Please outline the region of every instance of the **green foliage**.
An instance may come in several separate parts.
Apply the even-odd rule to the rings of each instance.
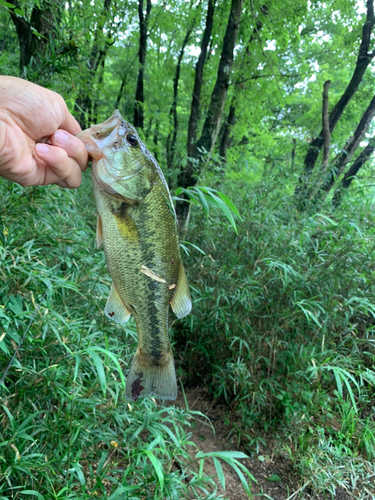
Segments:
[[[175,336],[179,350],[183,352],[183,367],[187,371],[188,383],[209,385],[212,395],[224,399],[230,408],[229,422],[236,430],[238,440],[255,452],[271,437],[280,436],[279,452],[288,454],[315,492],[334,491],[341,485],[356,491],[372,491],[374,441],[373,400],[375,393],[375,354],[373,342],[375,293],[373,271],[375,267],[373,210],[369,202],[348,200],[340,212],[313,214],[298,213],[284,198],[284,191],[268,181],[256,184],[241,197],[241,184],[222,187],[240,210],[243,220],[237,224],[238,236],[227,226],[218,223],[219,215],[202,224],[201,216],[195,211],[191,231],[191,242],[205,249],[205,256],[192,250],[187,265],[193,285],[193,312],[183,322]],[[360,470],[356,487],[350,484],[350,478],[357,466]]]
[[[55,187],[25,189],[5,181],[0,182],[0,192],[3,202],[0,214],[0,349],[0,378],[4,374],[16,350],[16,355],[0,387],[0,498],[77,499],[108,498],[112,499],[167,498],[218,498],[214,479],[196,468],[187,446],[192,446],[189,430],[194,418],[205,418],[201,413],[158,404],[150,398],[130,405],[124,398],[125,372],[129,366],[137,341],[135,324],[131,322],[126,328],[107,321],[102,311],[110,286],[102,252],[95,249],[95,212],[88,178],[83,186],[75,192]],[[249,491],[250,472],[235,460],[239,455],[218,452],[214,457],[228,462],[239,473],[245,489]],[[207,456],[197,454],[197,459],[202,460]]]
[[[273,441],[279,443],[277,451],[290,458],[301,477],[301,491],[310,488],[315,494],[334,495],[338,487],[349,489],[355,498],[372,499],[375,449],[374,407],[375,357],[373,337],[375,326],[373,183],[371,167],[356,180],[356,188],[340,208],[308,206],[303,215],[290,202],[309,144],[321,129],[321,94],[324,81],[330,78],[330,109],[338,102],[354,71],[364,19],[364,7],[353,0],[325,2],[290,0],[282,2],[245,2],[222,123],[232,105],[236,107],[226,165],[214,149],[198,184],[205,185],[176,190],[176,197],[183,193],[195,206],[191,230],[182,246],[188,255],[187,268],[194,298],[193,314],[177,324],[176,343],[188,383],[209,385],[212,396],[227,402],[231,435],[253,452]],[[152,498],[215,498],[212,480],[190,465],[187,449],[192,412],[159,406],[147,400],[130,407],[123,402],[124,375],[137,338],[133,324],[124,328],[108,324],[100,310],[109,287],[101,253],[93,249],[94,209],[86,186],[77,195],[53,188],[25,189],[2,182],[0,218],[0,363],[3,374],[18,344],[22,343],[2,387],[2,445],[0,449],[0,492],[4,498]],[[139,30],[137,1],[111,3],[105,14],[104,1],[72,0],[63,4],[30,0],[13,3],[0,0],[0,68],[2,74],[19,75],[19,46],[16,30],[10,18],[11,9],[28,26],[34,7],[52,7],[52,26],[47,38],[30,29],[41,44],[21,76],[61,92],[73,112],[79,114],[78,97],[89,100],[96,122],[104,121],[116,107],[132,122],[138,66]],[[145,68],[145,126],[141,134],[164,170],[169,184],[175,190],[180,171],[187,165],[186,145],[194,76],[208,2],[172,2],[152,1]],[[214,86],[230,4],[218,0],[204,73],[198,127],[199,136]],[[369,70],[331,136],[331,159],[342,150],[373,96],[374,72]],[[182,54],[176,109],[178,122],[173,165],[167,165],[165,146],[174,126],[171,111],[176,64]],[[200,461],[212,456],[221,485],[226,484],[220,459],[232,464],[244,486],[251,477],[237,464],[235,455],[197,454]],[[96,73],[91,70],[98,53],[106,53]],[[183,55],[180,48],[188,32],[190,36]],[[317,168],[311,182],[320,180]],[[218,130],[217,147],[223,132]]]
[[[237,227],[234,219],[233,214],[240,219],[240,215],[238,210],[229,198],[223,193],[208,187],[194,186],[187,189],[180,187],[175,192],[175,199],[179,199],[178,197],[182,192],[188,197],[189,201],[201,206],[205,216],[209,218],[209,207],[210,205],[221,210],[232,226],[237,234]]]

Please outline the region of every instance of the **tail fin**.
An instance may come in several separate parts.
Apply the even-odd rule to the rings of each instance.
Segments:
[[[173,354],[171,353],[168,361],[163,364],[159,365],[152,364],[142,356],[137,351],[133,360],[126,382],[126,391],[125,395],[127,400],[134,401],[141,397],[153,396],[156,398],[164,400],[175,400],[177,396],[177,387],[174,363]]]

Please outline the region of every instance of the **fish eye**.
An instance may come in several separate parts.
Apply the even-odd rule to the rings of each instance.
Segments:
[[[133,147],[137,146],[138,145],[138,141],[136,137],[134,135],[130,134],[126,136],[126,138],[129,144]]]

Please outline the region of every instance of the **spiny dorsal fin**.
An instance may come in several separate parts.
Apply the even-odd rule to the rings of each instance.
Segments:
[[[126,307],[122,301],[113,283],[112,284],[105,309],[105,313],[108,318],[119,323],[124,323],[128,321],[130,317],[131,313]]]
[[[96,233],[96,237],[97,249],[98,247],[99,249],[103,242],[102,223],[101,218],[99,214],[97,214],[97,222]]]
[[[179,275],[176,288],[174,294],[170,303],[173,311],[178,318],[182,318],[190,313],[192,306],[190,293],[186,275],[182,262],[180,262],[180,268]]]

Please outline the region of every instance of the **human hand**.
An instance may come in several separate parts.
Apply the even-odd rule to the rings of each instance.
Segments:
[[[82,141],[73,136],[81,130],[78,123],[69,112],[64,100],[59,94],[19,78],[4,76],[0,76],[0,176],[24,186],[56,184],[62,187],[77,188],[81,182],[81,173],[87,168],[88,154]],[[36,144],[41,140],[45,142]]]

